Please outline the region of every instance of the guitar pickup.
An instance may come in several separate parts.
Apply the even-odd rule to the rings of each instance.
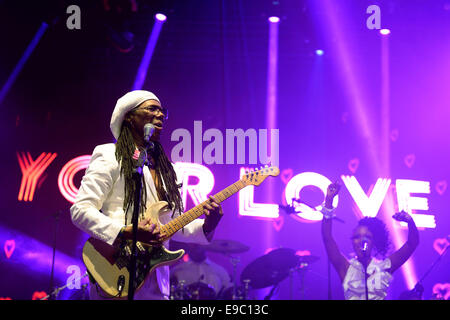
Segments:
[[[136,243],[136,247],[142,255],[143,254],[146,252],[146,251],[142,244],[139,242]]]
[[[130,248],[129,246],[125,246],[123,249],[124,252],[127,257],[130,257],[132,253]]]

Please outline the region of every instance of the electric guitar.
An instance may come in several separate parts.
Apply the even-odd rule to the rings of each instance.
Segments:
[[[128,296],[129,274],[128,266],[131,256],[132,240],[123,240],[119,246],[112,246],[103,241],[90,237],[84,245],[82,254],[83,260],[89,274],[102,290],[106,294],[112,298],[124,298]],[[137,241],[136,246],[137,250],[135,286],[135,293],[139,290],[147,278],[155,268],[174,263],[183,256],[185,250],[169,251],[162,245],[151,245]],[[148,207],[144,215],[154,223],[160,225],[160,233],[163,237],[162,242],[166,241],[179,230],[203,214],[203,208],[207,200],[175,218],[165,225],[161,224],[159,217],[170,213],[167,202],[161,201],[155,203]],[[214,195],[218,203],[222,202],[245,187],[251,185],[259,185],[269,176],[279,176],[279,171],[278,167],[266,167],[259,170],[247,172],[241,179]]]

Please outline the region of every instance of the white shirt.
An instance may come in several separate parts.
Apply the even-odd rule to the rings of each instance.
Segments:
[[[80,188],[75,201],[70,210],[73,223],[92,237],[102,240],[112,245],[117,237],[121,228],[125,225],[125,214],[123,209],[124,189],[124,179],[120,174],[120,167],[115,156],[115,144],[110,143],[98,146],[94,149],[90,163],[82,180]],[[141,289],[136,292],[135,299],[163,299],[168,297],[170,291],[169,274],[169,266],[164,266],[156,269],[143,285]],[[208,242],[202,230],[203,220],[197,219],[184,227],[184,233],[180,229],[171,239],[183,242],[193,242],[206,245]],[[147,195],[147,205],[157,202],[158,198],[155,185],[148,167],[144,167],[143,173]],[[165,224],[171,220],[171,213],[161,217],[161,223]],[[128,214],[127,224],[131,223],[132,214]],[[95,296],[95,291],[91,289],[91,293]]]
[[[387,258],[381,261],[376,259],[372,259],[367,268],[368,280],[367,279],[368,296],[369,300],[382,300],[386,297],[388,288],[393,277],[387,270],[389,270],[391,266],[391,262],[389,258]],[[344,295],[346,300],[365,300],[365,278],[363,265],[356,259],[354,258],[350,260],[350,264],[343,282]]]

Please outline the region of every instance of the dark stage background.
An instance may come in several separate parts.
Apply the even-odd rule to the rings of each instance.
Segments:
[[[161,139],[169,155],[176,142],[170,139],[173,130],[184,128],[193,133],[194,121],[202,121],[203,131],[213,127],[225,134],[226,129],[266,129],[269,16],[280,16],[278,33],[277,114],[275,128],[279,129],[279,168],[283,174],[272,180],[270,196],[268,183],[255,188],[255,202],[266,203],[271,196],[273,203],[282,204],[285,185],[289,178],[303,172],[316,172],[335,182],[345,175],[354,175],[367,195],[378,178],[404,179],[430,182],[430,193],[416,195],[427,199],[429,209],[416,212],[435,216],[436,228],[420,228],[420,244],[413,256],[409,284],[403,270],[396,271],[388,299],[396,299],[424,276],[448,244],[450,221],[448,210],[450,147],[450,1],[351,1],[264,1],[136,1],[136,12],[126,8],[132,1],[42,1],[0,1],[0,86],[6,82],[42,23],[48,22],[47,29],[0,105],[0,127],[2,137],[1,178],[2,209],[0,216],[0,297],[23,301],[49,294],[53,247],[56,227],[55,287],[63,287],[74,273],[66,268],[77,264],[84,274],[81,252],[86,236],[71,223],[69,211],[70,205],[58,189],[58,175],[67,162],[79,156],[91,154],[96,145],[114,141],[108,126],[116,100],[131,89],[157,12],[167,15],[156,45],[143,88],[154,92],[171,112]],[[238,195],[222,203],[225,214],[214,238],[238,241],[251,248],[238,256],[237,276],[252,262],[270,249],[282,247],[310,253],[320,258],[307,269],[281,281],[272,299],[328,299],[327,260],[320,233],[320,222],[306,222],[280,211],[278,219],[263,219],[238,215]],[[346,224],[335,223],[333,233],[343,253],[351,255],[350,235],[359,218],[353,198],[341,180],[342,187],[337,213]],[[34,161],[43,153],[57,154],[37,181],[33,201],[18,199],[23,174],[18,162],[27,152]],[[450,296],[449,255],[443,257],[423,280],[424,299],[432,299],[436,293],[446,299]],[[215,176],[214,194],[239,179],[239,164],[212,164],[207,166]],[[388,65],[383,58],[383,40],[378,30],[367,29],[367,7],[375,3],[381,8],[381,27],[391,29],[387,51]],[[75,3],[81,8],[81,30],[68,30],[66,7]],[[322,203],[323,195],[316,187],[305,187],[299,197],[315,205]],[[332,299],[344,299],[336,272],[331,270]],[[232,273],[232,265],[228,256],[210,252],[209,257]],[[83,290],[66,288],[60,292],[59,299],[81,299]],[[377,215],[390,226],[392,213],[382,207]],[[254,297],[262,300],[271,287],[251,292]],[[103,3],[124,5],[122,11],[106,10]],[[78,187],[84,171],[75,174],[74,183]],[[125,31],[134,36],[130,42],[122,38]],[[397,206],[395,190],[391,188],[389,193]],[[397,229],[398,234],[406,235],[405,229]],[[317,49],[323,50],[323,55],[316,54]],[[189,197],[187,207],[193,207]]]

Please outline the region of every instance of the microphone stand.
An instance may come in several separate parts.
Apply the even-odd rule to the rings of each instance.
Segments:
[[[290,205],[285,206],[279,203],[279,207],[285,211],[288,215],[297,213],[295,209],[296,208],[293,203],[294,202],[304,204],[310,207],[307,203],[299,199],[293,198],[292,199],[292,204]],[[328,289],[328,300],[332,300],[332,296],[331,275],[331,263],[329,258],[328,257],[327,261]],[[333,220],[336,220],[342,223],[345,223],[345,221],[337,217],[333,217]]]
[[[450,245],[447,245],[443,252],[439,256],[420,279],[416,284],[412,290],[404,292],[400,295],[399,300],[410,300],[413,298],[417,298],[421,301],[422,297],[424,289],[422,283],[423,281],[428,275],[432,270],[439,262],[442,258],[447,252]]]
[[[328,280],[327,278],[328,286],[328,300],[332,300],[332,294],[331,277],[331,263],[329,257],[327,260],[327,270]]]
[[[365,299],[368,300],[369,300],[368,293],[368,287],[367,282],[368,278],[367,271],[367,267],[368,266],[364,265],[364,270],[365,286]]]
[[[364,257],[362,258],[366,260],[363,260],[362,263],[361,263],[364,269],[364,276],[365,294],[365,300],[369,300],[368,290],[368,286],[367,284],[368,278],[367,269],[370,262],[370,257]]]
[[[137,241],[137,233],[139,218],[140,204],[141,202],[143,170],[144,165],[148,162],[147,155],[147,151],[153,148],[153,143],[149,141],[146,141],[144,150],[141,150],[139,156],[138,160],[133,172],[133,179],[135,183],[135,192],[133,212],[132,219],[132,241],[131,258],[129,264],[129,269],[130,273],[129,278],[129,283],[128,300],[130,301],[134,299],[135,287],[136,270],[137,256],[137,249],[136,245]]]

